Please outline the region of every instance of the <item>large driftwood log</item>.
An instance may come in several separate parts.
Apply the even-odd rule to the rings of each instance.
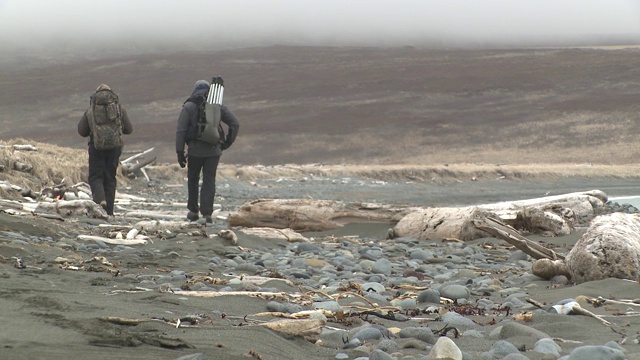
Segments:
[[[397,223],[393,229],[393,237],[410,237],[423,240],[438,240],[446,238],[454,238],[466,241],[475,239],[485,237],[485,233],[474,226],[473,219],[486,216],[490,214],[480,209],[475,207],[445,207],[441,208],[428,208],[415,211],[405,216]]]
[[[261,227],[268,227],[281,229],[288,228],[297,231],[320,231],[338,228],[347,223],[366,222],[381,222],[395,223],[413,209],[410,208],[402,208],[370,203],[346,203],[337,201],[302,199],[262,199],[245,203],[237,211],[229,213],[228,226]]]
[[[156,156],[154,152],[155,148],[153,147],[143,152],[130,157],[120,162],[121,166],[121,170],[123,175],[128,176],[132,174],[136,171],[152,163],[156,160]]]
[[[561,213],[561,215],[566,217],[571,215],[580,216],[592,215],[607,202],[608,198],[606,194],[599,190],[589,190],[591,191],[577,192],[564,194],[523,200],[502,202],[490,204],[480,205],[478,207],[494,212],[501,210],[516,209],[531,207],[546,211],[551,211],[555,213]]]
[[[533,233],[542,233],[554,236],[569,235],[573,230],[573,221],[576,216],[594,215],[599,207],[603,207],[607,199],[606,194],[598,190],[509,202],[503,202],[472,207],[446,208],[432,208],[420,209],[407,215],[396,224],[391,235],[394,237],[407,236],[425,240],[430,239],[457,238],[461,240],[472,240],[486,235],[472,224],[474,220],[483,214],[488,215],[503,222],[507,225]]]
[[[579,283],[607,278],[611,277],[636,281],[640,281],[640,214],[613,213],[596,217],[587,230],[569,252],[565,261],[570,272],[572,280]]]

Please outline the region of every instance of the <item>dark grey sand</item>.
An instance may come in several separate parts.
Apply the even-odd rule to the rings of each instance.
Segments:
[[[0,242],[0,359],[173,359],[201,353],[202,359],[333,359],[338,354],[348,354],[350,360],[366,354],[329,346],[319,346],[298,337],[288,337],[254,324],[272,318],[257,318],[250,315],[266,311],[267,300],[243,296],[211,298],[184,296],[158,290],[166,280],[157,280],[175,270],[190,274],[223,277],[224,267],[210,268],[207,259],[217,256],[223,259],[238,249],[223,240],[183,235],[119,251],[108,249],[79,251],[75,235],[92,233],[95,223],[82,219],[61,221],[32,216],[16,216],[0,211],[0,231],[5,232]],[[599,189],[612,196],[640,194],[640,179],[583,179],[571,178],[551,181],[503,180],[436,185],[419,183],[381,183],[366,179],[355,179],[345,184],[336,179],[316,179],[260,180],[253,184],[230,179],[219,179],[217,203],[221,204],[224,213],[247,201],[259,198],[314,198],[429,206],[467,205],[532,198],[552,194]],[[611,316],[629,310],[623,306],[593,307],[583,303],[585,308],[607,317],[622,332],[617,332],[586,316],[541,315],[523,324],[546,333],[560,343],[563,356],[579,345],[604,345],[607,341],[621,342],[629,359],[640,359],[640,347],[637,343],[640,317]],[[640,297],[638,283],[615,279],[555,287],[550,282],[530,276],[528,284],[519,285],[526,296],[547,305],[578,296],[630,299]],[[509,320],[512,314],[494,312],[483,316],[468,316],[478,324],[475,329],[485,334],[480,338],[447,334],[465,354],[479,359],[497,341],[488,335],[496,326]],[[338,230],[304,234],[317,240],[327,236],[356,236],[365,241],[384,243],[389,224],[350,224]],[[149,186],[141,180],[122,192],[152,199],[179,202],[186,201],[184,187]],[[119,276],[99,271],[77,271],[61,269],[55,261],[58,256],[83,262],[94,256],[104,256],[120,270]],[[261,253],[291,245],[281,242],[240,235],[238,245],[246,250]],[[446,324],[439,320],[410,321],[402,322],[370,318],[366,320],[386,327],[428,326],[431,330],[443,328]],[[555,251],[566,253],[581,234],[576,233],[569,236],[556,238],[530,237],[548,243]],[[178,328],[158,319],[172,320],[196,313],[204,319],[197,327]],[[276,280],[261,286],[291,293],[301,292],[304,287],[299,279],[290,276],[293,287]],[[509,338],[510,343],[524,346],[522,354],[532,359],[542,359],[541,354],[531,351],[532,339]],[[407,348],[398,350],[407,359],[426,358],[431,345],[424,343],[424,348]],[[98,320],[102,317],[117,317],[146,320],[135,326],[118,325]],[[472,241],[473,245],[504,247],[508,245],[500,240],[488,238]],[[418,246],[435,250],[445,244],[434,241],[423,241]],[[23,258],[27,268],[15,269],[13,257]],[[221,220],[208,230],[211,234],[227,226]],[[327,326],[349,329],[345,325],[328,321]],[[431,280],[426,278],[415,285],[430,287]],[[149,291],[120,292],[137,288],[153,289]],[[366,321],[359,318],[351,327],[363,325]],[[171,284],[179,287],[184,281],[172,279]],[[124,224],[129,221],[119,216],[115,221]],[[483,296],[473,295],[472,302]],[[509,277],[495,273],[496,278]],[[419,315],[425,319],[434,315]]]

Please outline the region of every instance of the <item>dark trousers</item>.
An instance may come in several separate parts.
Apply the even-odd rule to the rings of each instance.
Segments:
[[[220,156],[201,157],[188,156],[188,200],[187,207],[191,212],[200,213],[204,216],[210,216],[213,212],[213,208],[216,186],[215,182],[217,169],[220,160]],[[199,188],[200,175],[202,172],[202,186]]]
[[[107,205],[105,209],[108,215],[113,215],[116,188],[117,182],[116,177],[119,160],[122,150],[121,148],[110,150],[98,150],[90,144],[89,149],[89,183],[92,192],[93,202],[99,203],[105,200]]]

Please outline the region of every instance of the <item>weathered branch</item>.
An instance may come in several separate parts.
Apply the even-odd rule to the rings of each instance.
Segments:
[[[489,217],[481,217],[474,219],[474,225],[478,228],[498,238],[500,238],[515,246],[515,247],[536,259],[542,259],[544,258],[553,260],[564,259],[563,255],[558,254],[552,250],[544,247],[537,243],[530,240],[519,234],[519,232],[512,227],[495,218]]]

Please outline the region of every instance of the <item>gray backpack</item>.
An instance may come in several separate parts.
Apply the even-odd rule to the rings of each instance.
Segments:
[[[119,148],[123,146],[122,133],[122,116],[120,107],[118,97],[112,90],[106,89],[96,91],[91,100],[91,108],[88,112],[88,118],[94,146],[98,150],[109,150]]]

